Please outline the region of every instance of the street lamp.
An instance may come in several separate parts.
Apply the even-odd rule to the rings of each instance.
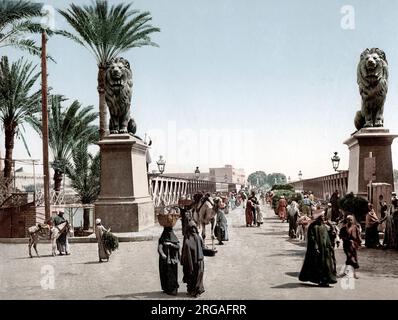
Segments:
[[[194,170],[195,178],[198,180],[200,177],[200,172],[199,167],[196,167],[195,172]]]
[[[298,174],[299,180],[303,180],[302,179],[303,173],[302,175],[301,169]]]
[[[340,161],[340,157],[338,156],[338,152],[334,152],[334,156],[331,159],[333,167],[334,170],[337,171],[339,166]]]
[[[159,159],[156,163],[157,163],[158,169],[160,173],[160,174],[164,174],[163,173],[165,169],[166,161],[164,160],[162,154],[161,156],[160,154]]]

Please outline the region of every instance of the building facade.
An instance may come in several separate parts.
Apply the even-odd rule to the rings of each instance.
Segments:
[[[219,168],[209,168],[209,180],[211,181],[228,183],[233,184],[243,185],[246,184],[246,178],[244,169],[237,169],[235,168],[231,165],[225,165],[225,167]]]

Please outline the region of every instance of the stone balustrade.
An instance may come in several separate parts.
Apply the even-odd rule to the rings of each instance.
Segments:
[[[348,171],[345,170],[331,175],[324,176],[308,179],[297,181],[289,183],[294,186],[295,190],[307,192],[312,191],[315,197],[319,199],[325,200],[329,200],[334,191],[338,189],[340,196],[344,196],[347,192],[348,180]]]

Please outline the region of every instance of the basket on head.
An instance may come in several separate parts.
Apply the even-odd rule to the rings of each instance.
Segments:
[[[180,212],[179,208],[171,208],[165,207],[162,213],[158,214],[157,216],[159,224],[164,227],[174,227],[176,223],[180,217]]]

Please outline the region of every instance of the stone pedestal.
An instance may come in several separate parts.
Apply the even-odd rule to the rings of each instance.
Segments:
[[[382,128],[364,128],[352,135],[349,139],[344,142],[349,148],[349,171],[347,192],[352,192],[356,195],[361,196],[367,196],[367,187],[370,180],[365,180],[365,158],[368,158],[370,151],[375,159],[375,178],[372,182],[379,182],[394,185],[393,178],[393,171],[391,147],[392,142],[398,135],[390,134],[388,129]]]
[[[110,135],[99,142],[101,157],[101,191],[98,199],[95,204],[95,214],[96,218],[101,218],[103,225],[111,228],[113,232],[137,232],[154,225],[154,206],[151,198],[149,194],[146,161],[146,154],[147,146],[140,140],[128,134],[122,134],[120,135]]]

